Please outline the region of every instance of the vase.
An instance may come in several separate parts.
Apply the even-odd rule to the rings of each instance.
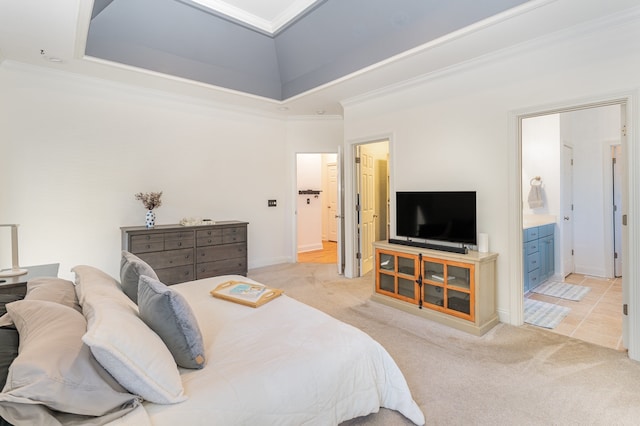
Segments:
[[[155,224],[155,212],[152,210],[148,210],[146,214],[146,218],[145,223],[147,228],[154,228]]]

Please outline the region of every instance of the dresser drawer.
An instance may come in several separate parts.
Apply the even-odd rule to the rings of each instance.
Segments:
[[[165,284],[168,285],[194,280],[194,272],[193,265],[184,265],[186,266],[172,267],[173,268],[156,269],[155,271],[160,281]]]
[[[234,259],[229,259],[211,262],[201,263],[197,264],[196,269],[196,275],[197,279],[207,278],[215,276],[235,274],[247,276],[247,267],[246,258],[236,258]]]
[[[163,234],[149,234],[145,235],[137,235],[131,237],[131,246],[129,251],[134,254],[150,252],[158,251],[162,251],[164,248],[164,239]]]
[[[246,227],[235,227],[231,228],[225,228],[223,231],[223,244],[238,242],[242,242],[246,241]]]
[[[201,263],[242,257],[246,257],[246,244],[242,243],[236,244],[229,244],[198,248],[197,251],[197,264]]]
[[[179,232],[164,233],[164,250],[171,250],[185,248],[189,248],[194,246],[194,235],[193,231],[183,231]]]
[[[205,230],[197,230],[196,235],[197,246],[208,246],[222,244],[223,240],[223,233],[222,229],[209,229]]]
[[[145,253],[138,256],[150,265],[154,270],[159,269],[178,266],[191,265],[193,264],[193,248],[176,250],[152,253]]]

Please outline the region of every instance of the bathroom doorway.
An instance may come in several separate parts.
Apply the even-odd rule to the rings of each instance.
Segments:
[[[615,217],[621,217],[624,203],[622,185],[625,179],[619,165],[624,164],[623,124],[626,112],[625,103],[612,103],[604,105],[594,105],[522,118],[521,133],[523,216],[523,269],[525,322],[529,322],[528,309],[541,309],[538,302],[555,305],[551,310],[562,316],[558,323],[542,323],[553,332],[619,350],[624,350],[625,344],[622,308],[623,302],[623,278],[621,274],[624,260],[623,229]],[[535,240],[527,236],[550,226],[554,231],[552,239],[553,255],[547,260],[542,256],[546,250],[541,239]],[[550,277],[533,284],[534,280],[549,262],[554,263]],[[531,204],[535,185],[539,185],[541,202]]]

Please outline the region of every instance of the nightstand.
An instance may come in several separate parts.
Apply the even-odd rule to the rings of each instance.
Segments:
[[[23,267],[23,269],[27,269],[28,273],[20,276],[12,277],[6,277],[0,278],[0,294],[13,294],[24,295],[26,292],[26,286],[27,282],[35,278],[44,277],[57,277],[59,268],[59,263],[54,264],[38,265],[27,267]]]

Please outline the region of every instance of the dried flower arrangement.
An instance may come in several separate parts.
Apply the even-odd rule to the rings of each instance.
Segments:
[[[160,207],[162,203],[161,199],[162,191],[161,192],[139,193],[135,194],[135,198],[142,201],[143,205],[149,210],[152,210],[157,207]]]

